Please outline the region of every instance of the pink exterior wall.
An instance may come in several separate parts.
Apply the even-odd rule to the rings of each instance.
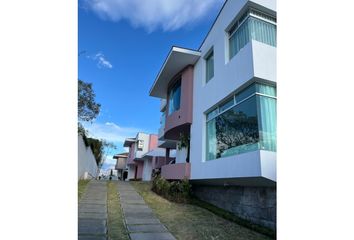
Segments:
[[[174,112],[170,115],[166,114],[165,133],[165,137],[169,139],[179,139],[179,131],[170,131],[177,127],[184,125],[190,125],[192,122],[192,118],[193,84],[193,66],[189,66],[184,69],[178,74],[176,79],[170,82],[168,92],[170,88],[175,82],[179,77],[177,77],[181,75],[181,88],[180,109]],[[167,100],[166,113],[168,113],[169,109],[169,96],[167,96]]]
[[[169,161],[173,159],[171,158],[170,157],[167,161],[165,157],[154,157],[152,163],[152,167],[153,169],[157,168],[161,168],[164,165],[168,164]]]
[[[149,139],[149,148],[148,146],[149,151],[153,150],[153,149],[157,148],[158,140],[158,136],[153,134],[150,134]]]
[[[133,158],[134,160],[135,156],[135,143],[132,143],[129,148],[129,153],[127,159],[127,164],[134,164]]]
[[[183,179],[185,178],[190,179],[191,164],[189,163],[178,163],[176,164],[171,164],[165,165],[161,167],[161,176],[166,179],[176,180],[177,179]]]
[[[137,172],[137,179],[141,179],[143,174],[143,170],[144,162],[142,161],[135,161],[135,163],[136,163],[138,167]]]

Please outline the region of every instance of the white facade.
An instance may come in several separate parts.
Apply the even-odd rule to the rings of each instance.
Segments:
[[[155,148],[157,144],[157,135],[153,134],[149,134],[138,132],[135,138],[127,138],[124,143],[124,147],[129,147],[129,153],[127,157],[127,163],[128,173],[127,180],[136,179],[140,179],[144,181],[150,181],[152,172],[152,160],[144,157]]]
[[[135,173],[135,165],[128,165],[128,174],[127,179],[129,180],[130,179],[134,179]]]
[[[176,163],[186,163],[187,153],[187,148],[178,149],[178,148],[175,150],[176,154]]]
[[[136,137],[136,141],[137,141],[135,145],[135,158],[142,158],[144,154],[145,154],[149,151],[149,147],[150,135],[145,133],[138,133]],[[138,141],[143,141],[141,146],[142,146],[141,150],[138,149]]]
[[[191,170],[191,180],[207,179],[253,177],[261,177],[266,178],[272,181],[276,181],[276,153],[274,152],[260,150],[206,161],[206,117],[205,113],[217,104],[249,83],[256,80],[275,84],[276,80],[276,47],[252,40],[245,45],[234,57],[229,60],[229,39],[227,31],[233,21],[238,14],[246,5],[255,6],[260,10],[275,14],[276,10],[275,0],[262,0],[250,1],[228,0],[205,40],[200,49],[201,56],[194,67],[193,102],[193,122],[191,126],[190,159],[192,165]],[[214,77],[206,83],[206,64],[204,58],[212,47],[213,48],[214,60]]]
[[[98,174],[98,167],[94,156],[90,147],[86,147],[82,136],[78,134],[78,179],[85,179],[96,178]]]
[[[142,179],[144,181],[149,181],[151,180],[152,168],[152,161],[151,159],[148,159],[144,160],[143,172]]]

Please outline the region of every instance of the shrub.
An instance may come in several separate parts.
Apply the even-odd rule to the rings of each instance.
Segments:
[[[181,181],[172,181],[170,182],[160,176],[158,176],[153,179],[152,186],[152,191],[153,191],[158,194],[169,200],[180,203],[189,201],[191,194],[191,186],[188,181],[189,180],[185,179]]]

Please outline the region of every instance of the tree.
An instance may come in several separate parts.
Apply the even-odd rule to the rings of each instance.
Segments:
[[[95,94],[92,88],[92,84],[90,83],[86,83],[81,80],[78,80],[78,117],[80,121],[91,121],[96,118],[100,111],[100,109],[101,105],[95,102]]]
[[[103,162],[105,158],[105,152],[110,149],[116,149],[116,147],[113,143],[106,141],[102,139],[101,140],[93,138],[87,137],[86,135],[87,131],[86,130],[82,130],[85,131],[81,134],[83,137],[84,142],[87,147],[90,147],[96,160],[97,165],[100,167],[103,165]]]

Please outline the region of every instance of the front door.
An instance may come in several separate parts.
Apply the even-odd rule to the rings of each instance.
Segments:
[[[135,165],[135,172],[134,179],[137,179],[137,175],[138,167],[139,166]]]

